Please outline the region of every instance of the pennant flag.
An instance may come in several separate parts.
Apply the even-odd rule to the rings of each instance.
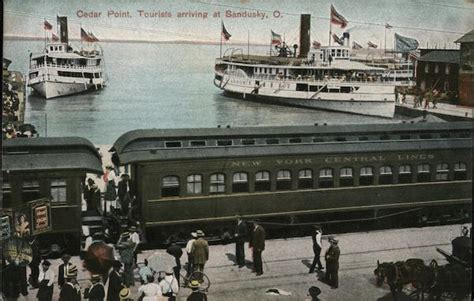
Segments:
[[[280,45],[282,41],[281,36],[281,35],[274,33],[276,32],[271,31],[272,38],[271,40],[271,44],[274,45]]]
[[[88,34],[91,39],[91,42],[97,42],[100,40],[91,32],[88,33]]]
[[[52,33],[52,41],[54,42],[58,42],[59,40],[59,38],[56,34]]]
[[[409,58],[413,60],[418,60],[420,56],[420,52],[417,50],[413,50],[409,52]]]
[[[402,36],[395,33],[395,48],[396,50],[401,52],[406,53],[410,52],[411,50],[415,50],[418,48],[419,44],[417,40],[412,38]]]
[[[93,38],[89,36],[89,35],[81,26],[81,41],[89,42],[93,42]]]
[[[345,18],[336,11],[333,5],[331,5],[331,15],[330,19],[332,24],[338,25],[342,28],[344,28],[347,26],[348,22]]]
[[[52,30],[53,26],[46,20],[44,20],[44,30]]]
[[[320,43],[317,41],[313,41],[312,46],[314,49],[320,49],[321,47],[321,43]]]
[[[390,25],[391,24],[386,23],[385,26],[386,29],[391,29],[394,27]]]
[[[367,43],[367,44],[369,48],[377,48],[378,46],[370,41]]]
[[[228,41],[230,39],[231,35],[226,29],[223,22],[222,23],[222,33],[221,33],[223,38],[224,38],[225,41]]]
[[[357,50],[359,50],[363,48],[361,45],[354,41],[353,41],[352,45],[352,49]]]
[[[344,44],[343,40],[336,35],[337,34],[332,34],[332,35],[334,42],[335,42],[342,46]]]

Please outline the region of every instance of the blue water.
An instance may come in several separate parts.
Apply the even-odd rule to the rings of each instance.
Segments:
[[[25,122],[35,124],[41,136],[79,136],[87,138],[96,144],[111,144],[122,134],[133,129],[152,128],[179,128],[216,127],[217,125],[246,126],[281,125],[311,125],[315,123],[342,124],[367,123],[385,123],[394,121],[381,118],[262,104],[223,96],[221,91],[213,85],[214,60],[219,54],[219,45],[160,44],[154,43],[101,43],[104,50],[107,74],[110,81],[105,89],[91,93],[46,100],[30,93],[26,105]],[[4,44],[4,57],[13,60],[10,70],[17,70],[26,74],[28,67],[28,50],[36,51],[42,47],[42,41],[18,41],[6,40]],[[264,49],[255,48],[250,51],[264,53]]]

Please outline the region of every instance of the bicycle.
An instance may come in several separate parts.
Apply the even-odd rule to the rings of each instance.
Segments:
[[[181,287],[191,288],[190,287],[190,285],[192,281],[197,280],[200,284],[199,290],[204,292],[208,292],[211,283],[208,276],[204,273],[200,271],[195,271],[190,274],[189,277],[185,273],[183,274],[180,269],[180,283]]]

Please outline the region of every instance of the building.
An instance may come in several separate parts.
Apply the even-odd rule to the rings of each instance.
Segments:
[[[459,83],[459,103],[463,105],[474,106],[474,30],[472,30],[454,42],[461,44],[460,45],[460,60]]]
[[[421,49],[420,57],[417,62],[416,73],[416,83],[418,88],[422,90],[431,90],[435,89],[443,93],[456,94],[458,90],[459,66],[459,60],[460,52],[456,49]]]

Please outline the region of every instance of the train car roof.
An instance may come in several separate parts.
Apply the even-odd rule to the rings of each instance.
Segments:
[[[383,150],[387,146],[394,148],[399,143],[406,149],[408,144],[414,147],[413,141],[398,142],[387,144],[388,141],[380,142],[373,141],[367,142],[342,142],[288,145],[253,145],[220,147],[205,147],[199,148],[199,153],[196,152],[196,148],[184,148],[160,149],[154,146],[156,141],[172,140],[215,139],[260,138],[309,136],[310,135],[318,136],[333,135],[342,136],[380,134],[411,132],[451,131],[456,130],[472,130],[472,122],[459,122],[427,123],[414,123],[364,124],[340,125],[296,126],[268,127],[222,128],[174,129],[148,129],[134,130],[121,135],[114,144],[112,150],[117,152],[121,164],[143,161],[163,160],[175,158],[195,158],[235,156],[267,155],[278,154],[316,153],[325,151],[332,152],[347,152],[377,150]],[[426,145],[427,141],[415,141],[420,145]],[[443,143],[437,141],[435,147]],[[363,150],[368,145],[369,149]]]
[[[3,140],[2,165],[2,171],[38,171],[61,170],[79,170],[99,174],[103,174],[100,154],[90,141],[84,138],[76,137],[41,137],[37,138],[22,138]]]

